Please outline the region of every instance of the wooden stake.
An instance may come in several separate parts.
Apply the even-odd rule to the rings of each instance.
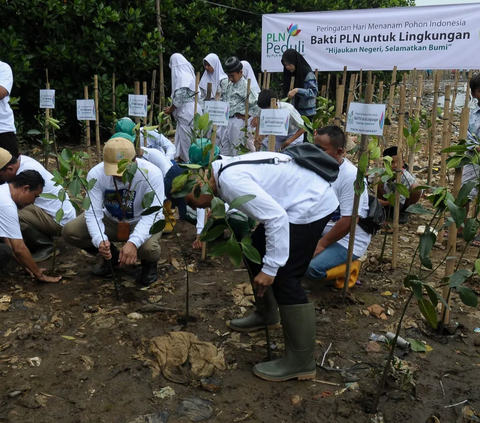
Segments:
[[[392,73],[391,82],[389,90],[388,104],[387,111],[387,115],[390,121],[390,123],[392,123],[393,111],[393,104],[395,91],[395,87],[397,70],[397,66],[396,65],[393,69]],[[390,140],[391,126],[393,125],[388,125],[387,128],[386,136],[387,140]]]
[[[329,73],[327,78],[326,93],[326,98],[328,102],[329,96],[330,84],[331,74]]]
[[[159,80],[160,78],[159,85],[159,107],[161,112],[165,103],[165,95],[164,88],[165,86],[164,81],[163,58],[163,46],[162,42],[163,34],[161,19],[161,9],[160,0],[156,0],[156,6],[157,28],[158,32],[160,36],[159,41]],[[160,129],[160,123],[159,126]]]
[[[262,74],[260,71],[258,74],[258,84],[261,89],[262,87]]]
[[[318,69],[315,69],[315,78],[318,85]]]
[[[367,85],[371,85],[372,83],[372,71],[369,70],[367,73]]]
[[[322,85],[321,90],[321,97],[325,98],[326,93],[327,89],[326,85]]]
[[[442,150],[450,146],[449,120],[450,106],[451,86],[447,85],[445,88],[445,96],[443,117],[442,146]],[[440,177],[439,186],[441,187],[446,187],[446,165],[447,153],[441,153],[441,160]],[[442,228],[439,232],[437,239],[438,242],[443,242],[444,232],[443,226],[444,222],[443,216],[439,223],[439,227]]]
[[[358,215],[358,211],[361,195],[355,192],[352,211],[350,229],[350,235],[347,256],[345,277],[343,291],[343,299],[344,301],[348,290],[352,259],[353,259],[353,252],[355,237]],[[364,154],[368,154],[368,142],[369,136],[362,133],[359,151],[359,162]],[[373,94],[373,86],[369,83],[366,87],[365,104],[372,104]],[[356,171],[360,173],[360,170]]]
[[[456,224],[452,222],[449,228],[449,232],[447,248],[447,255],[445,267],[445,276],[450,276],[455,272],[456,254],[457,228]],[[468,95],[466,95],[465,104],[461,113],[461,118],[459,138],[460,140],[467,139],[469,118],[470,110],[468,106]],[[455,199],[457,197],[461,187],[462,173],[462,168],[455,168],[452,194]],[[448,324],[450,320],[450,311],[443,306],[442,309],[442,315],[445,315],[443,323]],[[449,285],[444,286],[442,295],[447,302],[450,306],[450,297],[448,299]]]
[[[136,136],[135,145],[137,152],[137,154],[140,158],[141,157],[140,146],[140,142],[139,131],[136,131]],[[134,93],[135,95],[139,95],[140,93],[140,83],[139,81],[135,81],[134,84]],[[136,116],[138,117],[135,117],[135,124],[137,125],[140,121],[140,117]]]
[[[268,150],[271,151],[275,151],[275,144],[276,136],[274,135],[268,135]],[[276,109],[277,107],[277,102],[275,98],[272,98],[270,108],[272,109]]]
[[[349,108],[351,103],[354,99],[354,95],[355,79],[355,75],[353,74],[351,74],[350,79],[350,83],[348,92],[347,105],[346,113],[348,116]]]
[[[384,89],[384,82],[379,80],[379,84],[378,101],[381,105],[383,103]],[[379,175],[375,173],[374,178],[374,182],[373,189],[375,196],[377,196],[378,190],[378,183]],[[385,147],[385,141],[383,136],[379,138],[380,139],[382,143],[381,149],[383,150]],[[381,159],[379,158],[375,160],[375,167],[379,167],[379,164]]]
[[[400,106],[398,116],[398,136],[397,147],[398,147],[396,167],[395,174],[396,172],[396,183],[400,185],[403,171],[403,156],[402,152],[403,146],[403,133],[405,113],[405,85],[400,86]],[[392,269],[396,269],[397,265],[398,243],[399,229],[400,199],[400,192],[396,189],[395,196],[395,200],[393,221],[392,258]]]
[[[340,78],[338,74],[336,76],[336,88],[337,90],[340,84]]]
[[[419,118],[421,109],[421,103],[423,91],[423,82],[424,76],[421,72],[418,76],[417,91],[416,96],[415,113],[414,111],[415,118]]]
[[[341,121],[343,113],[343,107],[344,91],[344,87],[343,85],[339,85],[337,89],[336,96],[336,110],[334,122],[334,125],[339,126],[341,126]]]
[[[267,73],[267,82],[266,89],[269,89],[270,88],[271,74],[272,73]]]
[[[196,75],[195,86],[195,90],[194,109],[194,117],[197,113],[198,105],[198,95],[200,76],[200,72],[197,72]]]
[[[115,73],[113,73],[112,78],[112,114],[115,118],[116,114],[116,80]],[[116,120],[114,117],[112,127],[112,135],[115,134],[115,126],[116,122],[114,121]]]
[[[90,170],[92,167],[91,146],[90,122],[89,120],[88,120],[84,123],[86,123],[86,141],[87,153],[89,157],[88,160],[88,164]],[[84,99],[87,100],[89,99],[89,95],[88,86],[84,86]]]
[[[245,118],[244,125],[246,129],[248,129],[249,113],[249,102],[251,87],[251,79],[248,79],[247,82],[246,100],[245,103]]]
[[[363,71],[364,70],[360,69],[359,76],[359,101],[361,101],[362,94],[363,90]]]
[[[48,145],[44,148],[48,148],[50,138],[49,127],[50,109],[46,107],[45,112],[45,123],[44,127],[45,139]],[[48,155],[45,155],[45,151],[47,151],[48,150],[44,150],[44,166],[48,171]],[[49,79],[48,74],[48,69],[45,70],[46,74],[46,89],[50,89]]]
[[[409,112],[409,116],[413,116],[414,114],[414,102],[415,90],[415,86],[417,71],[415,67],[411,75],[410,93]]]
[[[151,87],[150,100],[150,104],[151,108],[150,109],[148,123],[149,121],[149,126],[153,126],[153,118],[155,105],[154,107],[155,98],[156,80],[156,70],[153,70],[152,75]]]
[[[342,85],[345,86],[346,86],[347,80],[347,66],[344,66],[343,72]]]
[[[100,136],[99,113],[99,98],[98,79],[98,75],[94,75],[94,88],[95,102],[96,116],[95,131],[96,147],[97,159],[99,163],[101,160],[101,151]]]
[[[449,132],[452,133],[452,126],[453,122],[456,99],[458,91],[458,85],[459,77],[460,73],[459,70],[456,70],[455,75],[455,79],[453,91],[453,96],[451,104],[450,115],[449,128]],[[467,90],[468,92],[468,87]]]
[[[441,73],[435,70],[434,75],[434,95],[431,116],[431,124],[429,141],[428,158],[428,168],[427,185],[431,185],[432,180],[433,166],[433,160],[435,152],[434,149],[436,138],[437,106],[438,108],[438,96],[441,77]]]
[[[267,87],[267,72],[268,71],[264,70],[263,77],[263,87],[261,88],[266,89]]]

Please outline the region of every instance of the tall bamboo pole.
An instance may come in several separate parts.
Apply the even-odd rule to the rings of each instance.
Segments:
[[[266,89],[269,89],[270,87],[271,75],[270,71],[268,74],[267,72],[267,80]]]
[[[409,116],[413,116],[414,112],[414,102],[415,86],[417,71],[415,67],[411,75],[410,94],[409,112]]]
[[[423,75],[420,74],[418,77],[416,105],[414,110],[410,109],[410,115],[415,119],[419,117],[422,92],[423,88]],[[415,146],[408,148],[408,168],[410,172],[413,170],[415,154]],[[412,108],[413,101],[411,96],[411,101],[410,105]]]
[[[116,112],[116,78],[115,73],[113,73],[112,78],[112,115],[115,116]],[[115,120],[117,119],[114,119],[112,125],[112,135],[115,134]]]
[[[388,102],[387,115],[390,121],[390,123],[392,122],[393,112],[393,106],[395,90],[396,77],[397,73],[397,67],[396,65],[393,69],[391,79],[391,85],[390,83]],[[390,124],[387,128],[387,138],[389,141],[390,137],[391,129],[391,125]]]
[[[268,71],[264,70],[263,75],[263,85],[262,87],[263,89],[267,89],[267,72]]]
[[[271,151],[275,151],[275,142],[276,136],[274,135],[268,135],[268,150]],[[272,98],[271,101],[270,108],[272,109],[276,109],[277,107],[277,103],[275,98]]]
[[[343,290],[343,297],[344,301],[348,290],[352,259],[353,259],[353,252],[355,237],[358,215],[358,210],[360,201],[361,193],[357,193],[357,188],[355,191],[351,218],[349,242],[347,256],[345,278]],[[368,154],[368,142],[369,136],[362,133],[359,151],[359,163],[363,154]],[[373,97],[373,86],[367,83],[365,95],[365,104],[371,104]],[[360,170],[356,171],[360,173]],[[355,185],[357,187],[356,182]]]
[[[431,122],[430,135],[429,140],[430,140],[428,152],[428,169],[427,184],[431,185],[432,180],[433,166],[434,150],[436,138],[436,130],[438,99],[439,89],[441,77],[441,73],[435,70],[434,75],[434,96],[431,115]]]
[[[384,89],[384,83],[383,81],[379,81],[379,90],[378,95],[379,103],[381,104],[383,103]],[[375,196],[377,196],[378,190],[378,182],[379,178],[378,174],[374,174],[374,183],[373,188]],[[382,144],[381,149],[383,150],[385,146],[385,142],[383,137],[384,136],[380,137]],[[375,167],[379,167],[380,158],[379,158],[375,160]]]
[[[140,150],[140,142],[139,131],[136,131],[136,136],[135,145],[137,152],[137,154],[140,158],[142,154]],[[140,92],[140,82],[138,81],[134,81],[134,94],[139,96]],[[140,121],[140,117],[136,116],[135,119],[135,124],[138,125]]]
[[[336,96],[336,111],[335,115],[334,124],[337,126],[341,126],[341,122],[343,113],[343,107],[344,91],[344,87],[343,85],[339,85],[337,89]]]
[[[163,109],[165,98],[165,93],[164,89],[165,87],[164,79],[163,48],[163,34],[161,18],[161,9],[160,0],[156,0],[157,25],[157,29],[159,34],[159,77],[159,103],[160,111],[164,110]]]
[[[100,136],[99,113],[99,98],[98,79],[98,75],[94,75],[94,90],[95,100],[96,118],[95,129],[96,147],[97,159],[100,163],[101,159],[101,151]]]
[[[401,182],[403,167],[403,156],[402,152],[403,146],[403,132],[405,112],[405,85],[402,85],[400,89],[400,106],[398,116],[398,140],[397,145],[398,149],[396,163],[396,184],[400,184]],[[392,269],[396,269],[397,265],[398,245],[399,229],[400,199],[400,193],[397,188],[395,195],[395,200],[393,222],[392,257]]]
[[[88,164],[90,170],[92,167],[91,146],[90,122],[88,119],[86,122],[86,143],[88,158]],[[87,100],[89,99],[89,93],[88,86],[84,86],[84,99]]]
[[[424,76],[421,72],[418,77],[417,89],[416,98],[415,108],[415,112],[414,113],[416,119],[420,116],[421,108],[421,103],[423,92],[423,84]]]
[[[443,115],[442,138],[442,150],[450,146],[449,122],[450,104],[451,86],[447,85],[445,88],[445,92],[444,109]],[[440,187],[446,187],[446,165],[447,153],[442,153],[441,156],[440,179],[439,184]],[[444,234],[443,223],[444,225],[444,220],[443,216],[439,223],[439,227],[442,228],[439,232],[437,238],[438,242],[442,242]]]
[[[50,135],[49,131],[49,127],[50,109],[46,107],[45,112],[45,121],[44,130],[45,138],[47,145],[49,145]],[[46,74],[46,89],[49,90],[50,88],[49,78],[48,73],[48,69],[45,70]],[[48,171],[48,155],[44,153],[44,166]],[[48,150],[43,150],[46,151]]]
[[[347,103],[347,107],[346,114],[348,115],[349,108],[351,103],[354,99],[354,93],[355,79],[355,75],[353,74],[351,74],[350,79],[350,83],[348,93]]]
[[[452,222],[449,228],[447,251],[447,257],[445,263],[445,276],[450,276],[454,273],[456,260],[456,245],[458,228],[454,222]],[[469,113],[470,115],[469,102],[469,96],[465,95],[465,103],[461,113],[459,140],[467,139],[468,131]],[[452,194],[455,199],[457,197],[461,187],[462,173],[462,167],[455,168]],[[448,324],[450,319],[450,313],[449,308],[442,307],[442,313],[445,317],[443,321],[444,324]],[[442,296],[447,300],[447,304],[450,305],[450,298],[448,298],[449,286],[444,286]],[[471,71],[468,75],[470,80]]]
[[[197,72],[196,74],[195,87],[194,107],[194,117],[197,113],[198,105],[198,95],[200,76],[200,72]]]
[[[153,70],[152,75],[151,85],[150,96],[150,109],[148,123],[149,121],[149,126],[153,126],[153,121],[155,97],[156,81],[156,70]]]
[[[451,104],[450,114],[449,127],[449,132],[452,133],[452,126],[453,122],[455,105],[458,91],[458,83],[460,74],[459,70],[456,70],[455,74],[455,78],[453,92],[453,96]]]

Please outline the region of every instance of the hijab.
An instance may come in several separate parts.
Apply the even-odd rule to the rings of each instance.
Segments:
[[[176,53],[171,56],[169,65],[171,69],[172,87],[172,96],[179,89],[185,87],[189,88],[191,91],[195,92],[195,74],[193,66],[186,60],[184,56],[179,53]]]
[[[205,70],[200,81],[199,87],[206,91],[208,83],[212,83],[212,95],[214,98],[220,85],[220,81],[228,77],[224,71],[220,60],[218,56],[214,53],[210,53],[204,58],[204,62],[207,61],[214,70],[215,71],[211,74]]]
[[[261,90],[259,86],[253,70],[249,62],[244,60],[241,62],[243,66],[243,75],[247,80],[251,78],[251,90],[259,93]]]
[[[284,65],[283,78],[283,94],[285,98],[290,90],[291,78],[293,75],[295,78],[294,88],[304,88],[304,82],[306,77],[308,73],[312,71],[311,67],[302,55],[293,49],[287,49],[282,56],[282,64]],[[294,73],[289,72],[285,67],[285,62],[292,63],[295,67]]]

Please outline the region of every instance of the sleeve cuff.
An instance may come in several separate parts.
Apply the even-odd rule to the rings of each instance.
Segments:
[[[100,243],[103,241],[108,241],[108,237],[104,234],[103,233],[103,238],[101,237],[92,238],[92,244],[97,248],[99,248]]]
[[[274,267],[264,264],[262,270],[262,272],[270,276],[274,277],[276,276],[278,271],[278,267]]]
[[[141,246],[143,244],[138,236],[131,236],[128,240],[128,242],[130,242],[134,244],[137,249],[138,250]]]
[[[304,88],[298,88],[298,94],[302,96],[308,95],[308,90]]]

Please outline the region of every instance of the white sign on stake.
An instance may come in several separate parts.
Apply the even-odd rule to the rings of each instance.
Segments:
[[[274,109],[262,109],[260,116],[260,122],[259,135],[275,135],[284,136],[288,135],[289,122],[290,118],[290,110]]]
[[[83,121],[92,120],[96,120],[95,103],[93,99],[76,99],[77,111],[77,119]]]
[[[44,89],[40,90],[40,108],[44,108],[53,109],[55,108],[55,90],[51,89]]]
[[[325,72],[342,70],[346,65],[349,71],[368,70],[392,70],[395,65],[400,70],[423,69],[478,69],[479,32],[480,4],[462,4],[463,0],[457,0],[451,5],[416,7],[404,7],[297,13],[262,14],[262,64],[261,69],[270,72],[279,72],[283,70],[281,59],[286,49],[294,49],[304,56],[311,68]]]
[[[214,125],[221,126],[228,126],[229,116],[229,102],[213,101],[205,101],[204,113],[209,113],[209,120],[213,122]]]
[[[135,95],[129,94],[128,99],[128,113],[130,116],[143,117],[147,117],[147,103],[148,105],[147,95]]]
[[[369,104],[352,102],[348,110],[346,132],[368,135],[374,135],[383,136],[383,132],[385,121],[385,104]]]

